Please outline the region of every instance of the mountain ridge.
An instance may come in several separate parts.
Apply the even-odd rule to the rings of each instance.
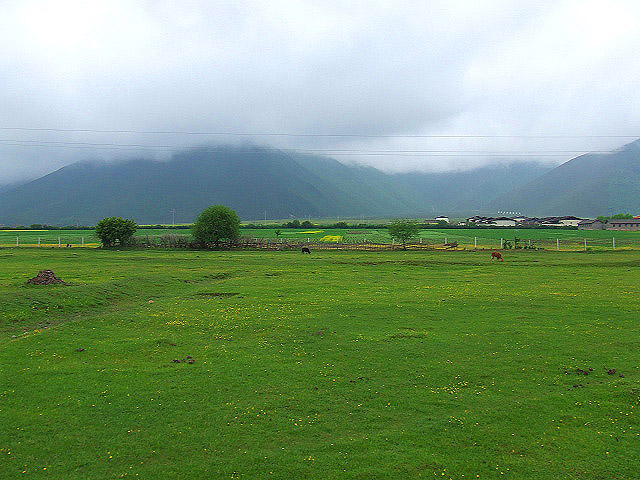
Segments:
[[[566,215],[593,216],[640,209],[640,139],[608,154],[584,154],[553,168],[534,162],[519,162],[482,167],[473,170],[438,173],[387,173],[372,167],[344,164],[332,158],[255,146],[232,147],[228,146],[205,147],[178,152],[165,162],[139,158],[112,163],[77,162],[37,179],[0,191],[0,224],[11,225],[37,223],[57,225],[92,224],[107,216],[131,217],[140,223],[167,223],[175,208],[177,222],[190,222],[208,205],[222,203],[236,210],[242,219],[277,218],[396,217],[428,217],[439,213],[459,216],[502,211],[519,211],[526,215]]]
[[[528,215],[555,215],[568,214],[583,216],[610,215],[628,211],[640,211],[640,141],[639,139],[609,153],[601,154],[586,154],[573,158],[541,176],[496,198],[488,204],[490,209],[505,210],[526,211]]]

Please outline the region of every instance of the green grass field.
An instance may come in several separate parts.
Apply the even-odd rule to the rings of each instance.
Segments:
[[[485,228],[481,229],[427,229],[421,230],[418,242],[441,244],[455,241],[466,248],[500,248],[501,239],[512,241],[517,237],[525,242],[533,240],[538,248],[555,249],[559,246],[561,250],[583,250],[585,237],[589,247],[605,249],[612,248],[614,236],[617,248],[640,248],[640,232],[620,231],[593,231],[552,229],[524,229]],[[365,241],[383,243],[391,243],[387,229],[326,229],[322,228],[300,229],[280,229],[280,236],[275,233],[277,229],[241,229],[242,237],[269,239],[280,241],[307,241],[316,242],[326,237],[340,237],[340,241],[352,243]],[[93,230],[28,230],[24,231],[0,230],[0,246],[16,246],[16,236],[20,246],[37,246],[39,241],[41,246],[51,247],[64,246],[68,243],[77,246],[97,247],[100,243]],[[190,235],[190,229],[139,229],[135,235],[139,237],[149,236],[157,238],[162,235]]]
[[[0,366],[0,478],[101,479],[126,478],[169,479],[269,478],[376,479],[421,478],[470,479],[637,479],[640,460],[640,324],[640,251],[573,253],[545,251],[507,251],[504,263],[491,263],[487,252],[398,251],[394,252],[294,252],[130,250],[9,248],[0,250]],[[45,267],[53,270],[69,285],[29,286],[24,282]]]

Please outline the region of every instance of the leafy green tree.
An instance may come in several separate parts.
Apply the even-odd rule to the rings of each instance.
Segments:
[[[111,247],[117,245],[126,245],[134,234],[137,229],[137,224],[132,220],[119,217],[107,217],[98,222],[95,229],[96,230],[96,234],[101,241],[104,247]]]
[[[279,229],[276,229],[275,232],[274,232],[277,237],[279,237],[282,233],[283,232]]]
[[[611,219],[632,219],[633,217],[633,215],[628,213],[620,213],[612,216]]]
[[[286,223],[283,227],[286,228],[300,228],[301,226],[301,224],[299,220],[295,219],[294,220]]]
[[[419,225],[415,222],[410,220],[404,219],[399,219],[394,221],[389,225],[388,229],[390,234],[392,238],[396,239],[402,242],[404,250],[406,246],[408,240],[417,236],[420,229]]]
[[[207,244],[215,243],[216,248],[221,240],[234,241],[238,240],[240,236],[240,219],[235,211],[223,205],[214,205],[207,208],[199,215],[194,224],[192,229],[192,233],[198,243]]]

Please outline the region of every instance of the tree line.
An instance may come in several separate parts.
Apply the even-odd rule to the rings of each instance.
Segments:
[[[195,245],[202,248],[213,247],[217,248],[221,242],[237,242],[240,237],[240,219],[235,211],[223,205],[214,205],[207,208],[198,216],[191,229],[191,233],[195,240]],[[138,227],[134,220],[120,217],[107,217],[98,222],[95,229],[96,234],[104,247],[126,246],[132,243],[132,239]],[[391,237],[401,242],[405,248],[408,241],[419,234],[420,226],[417,222],[405,219],[397,219],[387,226]],[[290,223],[299,226],[291,228],[306,228],[305,222],[314,227],[309,221],[301,222],[295,220]],[[345,222],[344,225],[336,228],[349,228]],[[280,233],[276,229],[276,234]]]

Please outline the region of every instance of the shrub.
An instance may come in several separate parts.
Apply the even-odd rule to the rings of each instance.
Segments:
[[[101,220],[96,226],[96,234],[102,243],[104,247],[111,247],[117,245],[125,245],[129,243],[133,235],[137,229],[137,224],[132,220],[119,217],[109,217]]]
[[[207,245],[213,243],[218,247],[220,240],[237,241],[240,236],[240,219],[235,211],[223,205],[215,205],[207,208],[199,215],[194,224],[192,230],[193,235],[198,243]]]

